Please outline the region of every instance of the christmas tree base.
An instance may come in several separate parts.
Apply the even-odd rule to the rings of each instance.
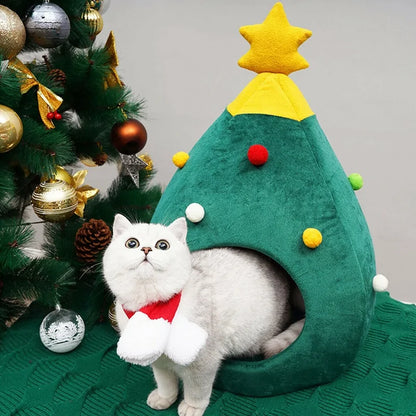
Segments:
[[[74,351],[64,354],[54,354],[42,346],[38,333],[41,317],[18,321],[6,334],[0,346],[0,415],[29,416],[123,415],[128,416],[177,415],[177,403],[165,411],[156,411],[146,405],[146,397],[155,386],[150,368],[129,365],[118,358],[115,350],[118,336],[109,324],[98,325],[88,331],[81,345]],[[226,416],[353,415],[403,415],[416,415],[416,306],[403,304],[390,298],[387,293],[381,293],[377,295],[374,317],[368,336],[353,364],[335,381],[326,385],[272,397],[258,398],[239,396],[226,392],[214,390],[206,416],[221,415]]]

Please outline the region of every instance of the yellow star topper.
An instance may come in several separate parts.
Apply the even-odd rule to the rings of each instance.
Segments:
[[[297,51],[298,47],[312,35],[312,31],[290,25],[286,16],[282,3],[276,3],[262,24],[260,24],[240,27],[240,33],[251,45],[250,50],[237,62],[240,66],[258,73],[268,72],[288,75],[295,71],[309,67],[307,62]]]

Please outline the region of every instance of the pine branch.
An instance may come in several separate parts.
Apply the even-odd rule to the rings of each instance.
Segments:
[[[37,122],[29,118],[23,118],[24,134],[21,143],[14,150],[14,156],[19,160],[20,164],[24,166],[31,172],[41,176],[46,175],[50,177],[55,171],[55,166],[73,163],[76,159],[74,154],[73,147],[67,136],[63,133],[56,129],[51,130],[47,130],[44,125]]]
[[[0,218],[0,269],[1,271],[0,276],[4,274],[13,272],[27,265],[29,261],[28,257],[20,250],[21,246],[29,242],[33,235],[33,230],[28,226],[19,226],[19,220],[15,218],[4,218]]]
[[[58,303],[63,295],[67,292],[69,287],[75,284],[73,269],[67,263],[61,262],[51,259],[35,259],[11,278],[7,279],[2,292],[2,299],[26,299],[32,301],[37,301],[48,306],[54,306]]]

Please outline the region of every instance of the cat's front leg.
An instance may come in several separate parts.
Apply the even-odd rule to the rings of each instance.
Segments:
[[[202,416],[209,404],[210,398],[215,377],[221,361],[214,358],[215,354],[212,350],[212,353],[206,355],[203,360],[199,360],[195,366],[192,365],[186,369],[182,375],[184,394],[184,400],[179,404],[178,411],[179,416]]]
[[[153,372],[157,385],[157,389],[153,390],[149,395],[147,401],[148,406],[152,408],[157,410],[161,410],[169,408],[177,399],[178,393],[178,377],[172,372],[162,367],[157,366],[158,362],[152,364]]]
[[[146,366],[157,360],[163,353],[167,343],[170,325],[166,320],[162,319],[151,320],[148,316],[140,312],[136,312],[130,319],[123,331],[117,345],[117,353],[121,358],[130,363]]]
[[[193,362],[202,348],[205,344],[208,336],[207,332],[200,326],[190,321],[184,316],[179,313],[177,313],[174,319],[173,319],[165,352],[166,354],[171,360],[180,365],[188,365]]]

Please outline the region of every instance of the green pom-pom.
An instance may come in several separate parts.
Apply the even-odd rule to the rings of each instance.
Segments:
[[[354,174],[349,175],[348,179],[349,179],[351,185],[354,191],[361,189],[363,185],[363,179],[361,175],[357,173],[352,173]]]

